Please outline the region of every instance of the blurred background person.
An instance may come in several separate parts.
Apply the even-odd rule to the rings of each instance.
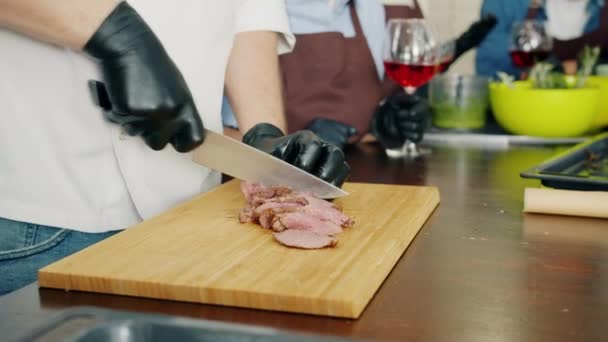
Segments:
[[[476,69],[478,74],[490,77],[494,77],[500,71],[517,76],[521,71],[513,62],[509,54],[511,32],[514,23],[526,20],[540,20],[545,22],[546,29],[553,38],[553,57],[558,60],[566,73],[571,74],[576,73],[576,57],[585,46],[600,46],[602,50],[602,56],[604,60],[608,57],[608,8],[603,0],[484,0],[481,11],[482,16],[493,14],[498,18],[498,24],[480,45],[477,52],[476,61]]]
[[[382,57],[386,21],[395,18],[423,18],[428,2],[413,0],[396,0],[391,1],[369,0],[350,1],[346,0],[286,0],[291,29],[296,36],[296,45],[294,51],[280,57],[288,130],[309,129],[327,141],[339,146],[360,141],[374,127],[373,134],[387,149],[402,144],[407,140],[417,142],[422,139],[425,121],[430,115],[430,107],[423,97],[406,95],[401,87],[386,77]],[[476,23],[456,40],[454,60],[480,43],[495,24],[495,18],[487,17]],[[227,98],[223,110],[224,124],[228,127],[237,128]],[[238,137],[238,132],[233,130],[228,134]]]

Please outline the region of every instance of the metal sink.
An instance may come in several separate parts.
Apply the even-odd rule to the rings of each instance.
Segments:
[[[350,341],[354,340],[297,334],[269,328],[200,320],[173,317],[169,316],[134,313],[93,308],[79,308],[67,310],[51,320],[42,327],[17,341],[48,342],[103,342],[135,342],[144,341],[149,342],[164,341],[197,342],[208,341],[249,342],[260,341],[313,342]]]

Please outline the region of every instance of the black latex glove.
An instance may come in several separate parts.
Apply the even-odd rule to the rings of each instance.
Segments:
[[[372,122],[371,132],[385,148],[393,149],[402,147],[406,140],[417,143],[422,140],[426,124],[430,118],[431,114],[431,109],[427,101],[420,97],[413,95],[409,95],[403,92],[400,92],[387,98],[385,102],[380,106],[374,115]]]
[[[299,131],[289,135],[284,135],[280,129],[270,124],[264,123],[260,123],[248,131],[243,137],[243,142],[281,159],[330,183],[341,186],[350,172],[350,166],[346,163],[344,154],[339,148],[324,141],[312,132],[308,130]]]
[[[343,150],[350,138],[356,134],[357,130],[352,126],[334,120],[322,118],[317,118],[308,125],[307,129],[313,132],[323,140],[338,147]]]
[[[464,32],[460,37],[456,39],[454,60],[455,60],[468,51],[478,46],[496,25],[498,21],[497,17],[492,14],[488,14],[478,21],[472,24],[467,31]]]
[[[122,1],[105,20],[84,47],[84,52],[100,60],[105,86],[97,82],[96,89],[100,97],[107,96],[113,110],[104,112],[109,120],[123,126],[130,135],[141,135],[148,146],[155,150],[160,150],[170,143],[180,152],[187,152],[202,144],[204,137],[203,125],[187,85],[182,75],[163,47],[161,43],[146,23],[128,3]]]

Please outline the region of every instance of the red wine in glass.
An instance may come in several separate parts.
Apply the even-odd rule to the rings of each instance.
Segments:
[[[549,56],[551,52],[544,50],[538,50],[528,51],[512,50],[510,52],[511,58],[513,62],[517,67],[522,68],[528,68],[533,67],[535,63],[546,60]]]
[[[407,64],[390,61],[385,61],[384,63],[386,72],[389,77],[403,87],[417,88],[429,82],[438,71],[437,65],[433,64]]]

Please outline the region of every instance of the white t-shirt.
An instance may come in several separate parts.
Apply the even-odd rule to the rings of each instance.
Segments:
[[[125,228],[168,209],[173,206],[219,184],[220,175],[192,162],[192,154],[178,154],[170,146],[159,152],[151,150],[139,137],[130,137],[122,133],[119,127],[106,121],[99,109],[94,106],[87,85],[89,79],[101,79],[97,63],[82,53],[39,42],[11,31],[0,28],[0,217],[39,224],[91,232],[99,232]],[[134,0],[129,2],[153,29],[186,79],[205,126],[213,131],[222,132],[220,108],[223,91],[225,70],[235,34],[242,31],[263,30],[280,32],[284,35],[278,52],[288,52],[295,40],[290,32],[283,0],[185,0],[163,1]]]
[[[583,35],[585,27],[589,19],[590,14],[587,10],[588,4],[588,0],[547,0],[545,6],[547,17],[546,27],[549,34],[554,37],[561,40],[568,40],[577,38]]]

